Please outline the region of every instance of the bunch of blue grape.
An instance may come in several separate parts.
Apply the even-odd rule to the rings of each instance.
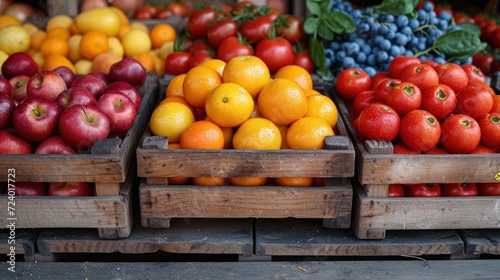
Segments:
[[[433,51],[428,52],[437,38],[449,31],[460,27],[453,24],[451,13],[442,12],[438,15],[434,12],[432,3],[426,3],[417,12],[417,18],[412,18],[406,15],[377,14],[370,6],[363,9],[355,9],[350,2],[343,0],[335,0],[332,10],[344,12],[352,18],[356,27],[356,31],[348,35],[338,35],[331,41],[323,41],[325,48],[326,64],[335,74],[344,69],[354,67],[362,69],[372,76],[381,71],[387,71],[389,64],[394,57],[401,55],[418,57],[421,61],[432,60],[438,63],[444,63],[447,59],[444,54]],[[458,64],[467,64],[472,62],[472,58],[460,61],[451,61]]]

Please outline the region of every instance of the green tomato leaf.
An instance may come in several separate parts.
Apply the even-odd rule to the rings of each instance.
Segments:
[[[312,35],[316,34],[318,27],[319,23],[319,19],[315,17],[310,17],[306,19],[303,26],[303,29],[306,34],[310,34]]]
[[[306,0],[306,6],[309,11],[312,15],[320,16],[324,14],[326,12],[330,11],[331,8],[333,4],[333,0],[326,0],[328,1],[320,0]]]
[[[317,69],[325,69],[326,67],[326,58],[324,46],[317,38],[313,37],[312,37],[309,42],[309,51],[314,64]]]
[[[405,15],[409,14],[413,12],[418,2],[418,0],[383,0],[380,4],[373,7],[374,12],[376,12],[382,14],[391,14],[396,16],[399,15]]]
[[[469,22],[463,22],[456,25],[459,27],[463,30],[467,30],[472,32],[480,36],[481,32],[481,28],[476,24]]]
[[[447,33],[437,39],[434,43],[432,48],[443,53],[448,57],[468,57],[474,55],[478,50],[482,48],[482,43],[478,35],[473,32],[466,30],[455,30]]]
[[[317,33],[318,31],[318,36],[323,39],[329,41],[333,40],[336,32],[331,30],[328,25],[324,24],[324,20],[323,22],[322,20],[318,26]]]
[[[324,16],[322,21],[333,33],[338,34],[348,34],[354,32],[356,28],[355,24],[352,18],[348,15],[342,12],[336,11],[332,11]]]

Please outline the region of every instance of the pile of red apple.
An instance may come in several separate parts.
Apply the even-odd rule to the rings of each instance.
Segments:
[[[2,65],[2,76],[0,76],[0,154],[76,154],[87,153],[96,141],[112,138],[123,138],[135,122],[136,115],[141,103],[141,96],[138,89],[146,81],[146,71],[138,61],[132,58],[125,58],[111,67],[109,73],[93,72],[77,77],[69,68],[61,66],[51,71],[39,71],[36,62],[26,53],[14,53]],[[87,183],[16,183],[16,195],[93,195],[93,184]],[[71,191],[70,185],[79,186],[76,194]]]

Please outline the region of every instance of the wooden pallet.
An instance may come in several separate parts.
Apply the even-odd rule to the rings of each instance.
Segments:
[[[36,248],[36,241],[38,237],[39,233],[38,229],[33,230],[25,229],[19,229],[13,228],[11,229],[6,229],[0,230],[0,255],[2,256],[1,260],[4,262],[14,261],[16,263],[22,261],[34,261],[34,257],[37,251]]]
[[[82,227],[99,229],[100,238],[123,238],[130,234],[132,222],[132,217],[130,213],[132,206],[130,199],[135,182],[136,174],[135,167],[131,173],[135,157],[136,148],[148,122],[152,111],[157,101],[158,82],[156,74],[150,73],[144,87],[139,90],[142,96],[142,102],[134,124],[129,130],[123,140],[113,139],[108,139],[95,144],[90,152],[85,154],[65,155],[0,155],[0,170],[15,170],[15,176],[8,178],[8,173],[3,171],[0,175],[0,181],[8,181],[15,186],[15,182],[94,182],[97,196],[87,197],[25,197],[15,196],[16,228],[75,228]],[[5,228],[10,217],[7,212],[9,200],[8,196],[2,195],[0,199],[0,206],[6,211],[0,211],[0,228]]]
[[[500,230],[496,229],[477,229],[475,230],[459,230],[458,232],[462,238],[464,242],[465,246],[465,252],[468,258],[489,258],[493,257],[500,258]]]
[[[387,230],[451,229],[500,228],[500,197],[474,197],[404,198],[387,198],[389,184],[440,183],[472,182],[476,183],[500,181],[500,154],[477,154],[415,155],[393,154],[393,145],[389,142],[368,140],[363,142],[352,126],[346,106],[340,97],[332,91],[333,98],[338,105],[339,113],[345,121],[356,151],[356,178],[359,183],[353,183],[354,192],[353,227],[356,236],[361,239],[384,239]]]
[[[296,256],[312,261],[320,261],[340,259],[351,257],[364,257],[365,259],[370,257],[400,259],[422,258],[461,259],[464,253],[464,245],[459,235],[453,230],[407,231],[394,231],[388,232],[386,238],[381,240],[358,240],[351,229],[327,229],[321,226],[321,221],[314,219],[285,219],[277,221],[266,219],[257,219],[255,229],[255,247],[256,255],[265,256],[274,259],[284,259]]]
[[[168,138],[153,136],[147,129],[137,151],[138,176],[142,178],[139,192],[140,196],[141,222],[144,227],[169,227],[169,219],[175,218],[323,218],[326,227],[334,227],[345,228],[350,226],[352,199],[352,188],[349,178],[354,175],[354,149],[349,139],[343,122],[340,117],[336,128],[337,134],[325,138],[325,150],[279,150],[269,151],[228,149],[224,150],[168,150]],[[168,185],[167,179],[172,176],[203,177],[280,177],[301,176],[326,178],[326,185],[311,187],[290,187],[268,186],[238,187],[234,186],[204,187],[189,185]]]

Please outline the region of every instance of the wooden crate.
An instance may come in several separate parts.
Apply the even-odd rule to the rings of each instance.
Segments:
[[[467,258],[471,259],[488,258],[500,258],[500,230],[496,229],[478,229],[474,230],[459,230],[458,232],[463,240],[465,247],[465,251]]]
[[[281,150],[269,151],[247,150],[168,150],[168,138],[153,136],[147,129],[137,151],[138,176],[142,178],[139,192],[142,225],[146,227],[169,227],[169,219],[174,218],[282,218],[290,217],[301,218],[322,218],[326,227],[349,228],[352,202],[352,188],[349,178],[354,176],[354,148],[348,136],[343,120],[339,118],[335,136],[326,137],[325,144],[326,148],[321,150]],[[242,187],[230,186],[210,187],[187,185],[168,186],[167,179],[172,176],[240,177],[248,176],[267,177],[279,177],[302,176],[326,178],[325,186],[305,187],[284,187],[274,186]]]
[[[339,113],[345,121],[356,151],[356,175],[357,183],[353,184],[354,193],[353,222],[352,226],[357,237],[361,239],[384,239],[387,230],[446,229],[463,229],[500,228],[500,197],[489,196],[469,197],[406,198],[387,198],[389,184],[440,183],[472,182],[476,183],[500,181],[500,154],[465,154],[428,155],[422,154],[417,155],[393,154],[393,143],[382,141],[362,141],[349,120],[349,113],[345,104],[336,93],[332,92],[333,98],[338,105]]]
[[[101,238],[123,238],[130,234],[132,217],[130,211],[132,207],[130,199],[136,176],[135,168],[131,168],[135,162],[135,152],[140,139],[148,123],[152,111],[157,102],[158,92],[158,79],[155,73],[150,73],[144,87],[139,90],[142,96],[142,102],[134,124],[129,130],[123,140],[109,139],[96,143],[88,154],[63,155],[0,155],[0,170],[5,170],[0,175],[0,181],[14,180],[18,182],[94,182],[97,196],[87,197],[25,197],[15,196],[16,228],[98,228]],[[6,211],[0,211],[1,228],[5,227],[9,218],[7,209],[9,200],[6,195],[1,195],[0,200],[0,206]],[[8,170],[15,170],[15,177],[8,177]]]

